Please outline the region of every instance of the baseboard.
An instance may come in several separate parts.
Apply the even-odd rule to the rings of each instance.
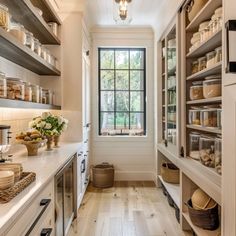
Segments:
[[[118,181],[152,181],[156,182],[155,176],[153,172],[141,171],[116,171],[115,174],[115,180]]]

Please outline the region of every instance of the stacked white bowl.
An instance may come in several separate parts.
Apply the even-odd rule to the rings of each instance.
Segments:
[[[23,169],[21,164],[19,163],[1,163],[0,166],[0,171],[13,171],[14,173],[14,180],[15,182],[19,181],[21,177],[22,169]]]
[[[12,171],[0,171],[0,190],[4,190],[9,188],[13,186],[14,184],[14,172]]]

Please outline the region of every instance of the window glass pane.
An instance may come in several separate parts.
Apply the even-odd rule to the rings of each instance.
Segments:
[[[114,71],[112,70],[113,71],[107,70],[101,70],[100,76],[101,88],[103,90],[114,90]]]
[[[126,112],[124,111],[129,111],[129,92],[116,92],[116,111],[121,111]]]
[[[130,69],[144,69],[144,55],[143,51],[138,51],[140,50],[134,51],[136,50],[131,50],[130,53]]]
[[[114,69],[114,50],[101,50],[100,53],[100,65],[101,69]]]
[[[114,111],[114,92],[108,91],[102,91],[101,94],[101,111]]]
[[[114,113],[111,113],[101,112],[100,117],[100,121],[101,133],[105,133],[110,131],[113,130],[114,130]]]
[[[134,134],[143,134],[144,128],[144,114],[142,113],[131,113],[130,116],[130,127],[132,131],[131,134],[133,133]]]
[[[125,50],[118,51],[118,49],[115,53],[115,55],[116,61],[115,59],[116,66],[115,64],[116,69],[128,69],[129,67],[129,52]]]
[[[133,90],[144,90],[144,72],[142,71],[131,71],[130,74],[130,89]]]
[[[118,71],[117,69],[116,74],[116,90],[129,90],[129,72],[128,70],[126,71],[127,70],[123,71]]]
[[[130,92],[130,96],[131,102],[130,100],[131,107],[131,111],[144,111],[144,103],[143,92]]]
[[[118,130],[125,129],[129,129],[129,113],[123,113],[117,112],[116,115],[116,129]]]

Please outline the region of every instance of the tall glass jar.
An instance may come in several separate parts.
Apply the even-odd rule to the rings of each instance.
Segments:
[[[196,160],[200,160],[199,144],[200,138],[200,134],[195,132],[191,132],[189,135],[190,144],[189,145],[189,156],[192,158]]]
[[[0,97],[2,98],[6,98],[7,96],[7,91],[6,78],[4,73],[0,71]]]
[[[15,22],[11,22],[10,27],[9,33],[13,35],[18,41],[24,45],[26,44],[26,35],[24,26],[20,24]]]
[[[38,39],[34,38],[34,52],[40,56],[41,56],[41,44]]]
[[[39,87],[39,99],[40,103],[44,103],[42,102],[43,100],[43,88],[41,87]]]
[[[217,108],[211,108],[207,109],[201,110],[201,125],[204,127],[217,127]]]
[[[45,46],[43,44],[41,47],[41,56],[46,62],[47,58],[47,50]]]
[[[47,99],[48,101],[47,95],[48,97],[47,93],[47,89],[42,89],[42,102],[43,104],[47,104]]]
[[[222,168],[221,170],[222,164],[222,138],[223,137],[219,136],[215,139],[215,167],[216,171],[220,174],[222,173]]]
[[[40,90],[38,85],[33,85],[31,86],[32,88],[32,102],[39,103],[40,101]]]
[[[206,69],[207,59],[205,56],[200,58],[199,57],[198,62],[199,67],[198,71],[202,71],[202,70]]]
[[[34,37],[32,33],[28,31],[24,32],[26,33],[26,41],[25,45],[31,49],[33,52],[34,50]]]
[[[20,100],[24,100],[25,98],[25,85],[23,81],[17,78],[12,78],[8,77],[7,80],[7,98],[12,99]]]
[[[30,83],[26,82],[25,83],[25,99],[23,100],[30,102],[32,102],[32,87]]]
[[[192,125],[200,125],[200,117],[201,109],[190,109],[189,112],[189,124]]]
[[[0,27],[5,28],[3,29],[8,30],[9,28],[10,16],[9,11],[7,7],[8,6],[6,6],[2,4],[0,4]]]
[[[221,119],[222,115],[222,109],[217,109],[217,128],[221,129],[222,127],[222,117]]]

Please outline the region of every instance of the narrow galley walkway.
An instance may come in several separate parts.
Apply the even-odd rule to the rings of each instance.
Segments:
[[[78,212],[78,217],[73,223],[68,236],[184,236],[185,234],[181,231],[180,226],[175,218],[174,211],[168,204],[167,200],[163,194],[161,189],[156,189],[154,182],[116,182],[113,188],[103,189],[99,189],[89,186],[86,193],[82,204]]]

